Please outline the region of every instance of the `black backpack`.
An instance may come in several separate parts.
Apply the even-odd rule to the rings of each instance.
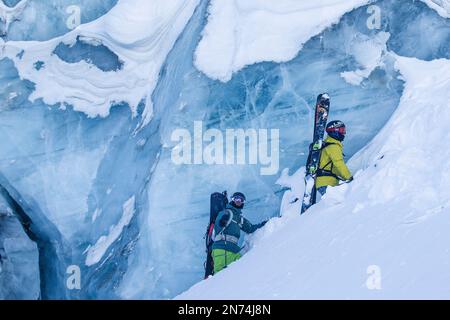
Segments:
[[[225,191],[221,193],[217,192],[212,193],[210,197],[210,219],[205,235],[205,241],[207,257],[204,265],[205,271],[205,279],[214,274],[214,266],[212,256],[212,250],[214,227],[215,221],[218,215],[221,211],[225,209],[228,202],[227,192]]]

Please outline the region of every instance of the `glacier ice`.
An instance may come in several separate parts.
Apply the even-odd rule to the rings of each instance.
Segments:
[[[101,236],[98,240],[92,247],[88,247],[87,252],[86,260],[85,264],[88,266],[94,265],[101,261],[101,260],[108,249],[119,237],[122,233],[124,227],[128,226],[132,219],[135,212],[135,197],[133,196],[124,203],[123,208],[123,215],[119,221],[117,225],[111,226],[108,236]]]
[[[94,65],[101,70],[105,72],[110,71],[115,71],[119,70],[123,67],[123,63],[116,54],[100,43],[96,43],[92,45],[77,38],[77,41],[71,46],[60,43],[55,49],[53,53],[57,55],[62,60],[69,63],[77,63],[83,60]]]
[[[63,298],[69,295],[65,287],[65,269],[70,265],[84,266],[85,256],[81,253],[91,244],[95,244],[102,235],[108,235],[109,227],[118,223],[122,214],[122,207],[125,202],[145,186],[152,163],[156,158],[159,142],[157,131],[157,122],[148,126],[138,134],[133,135],[141,118],[132,118],[129,106],[118,105],[113,108],[110,117],[104,120],[90,119],[85,115],[70,108],[63,110],[46,106],[41,100],[31,103],[27,98],[33,88],[33,84],[20,80],[12,62],[4,59],[0,64],[0,77],[9,83],[2,95],[2,101],[8,101],[11,92],[18,92],[12,103],[2,104],[3,110],[1,120],[4,129],[1,133],[2,139],[9,142],[2,145],[2,171],[5,175],[5,181],[14,186],[28,208],[27,213],[32,221],[42,229],[38,236],[45,242],[47,237],[59,245],[47,256],[43,257],[50,274],[55,276],[49,279],[44,278],[48,287],[42,293],[43,298]],[[95,280],[90,279],[90,274],[82,269],[83,275],[82,280],[90,284],[95,296],[101,295],[107,297],[113,294],[109,287],[98,288]],[[121,237],[125,244],[115,243],[119,249],[125,247],[139,234],[135,226],[128,227],[129,238]],[[110,268],[105,271],[112,287],[116,276],[120,277],[120,272],[114,273]],[[126,261],[127,255],[125,249],[121,249],[120,256]],[[95,275],[103,272],[96,265],[92,270]],[[92,222],[92,215],[99,210],[103,212]],[[50,256],[53,251],[60,259],[61,265],[56,256]],[[73,296],[77,298],[78,292],[71,292]],[[136,196],[137,201],[143,201],[140,196]],[[59,290],[58,285],[63,288],[63,293]],[[112,266],[119,264],[116,259]],[[108,272],[115,274],[112,278]],[[127,266],[122,263],[120,267]]]
[[[13,61],[21,77],[34,82],[36,87],[30,97],[31,100],[42,99],[48,105],[62,104],[69,105],[77,111],[81,111],[92,117],[101,116],[108,116],[112,105],[127,103],[135,116],[139,105],[144,101],[145,115],[142,124],[148,124],[153,115],[153,105],[150,96],[157,82],[159,73],[167,55],[192,14],[199,0],[182,1],[178,0],[169,1],[157,0],[153,1],[141,0],[130,1],[121,0],[105,15],[90,23],[84,24],[61,36],[45,41],[7,41],[2,47],[3,55]],[[117,55],[123,67],[114,72],[105,72],[83,59],[77,63],[68,63],[53,53],[58,46],[69,46],[71,50],[66,50],[62,57],[69,61],[68,55],[83,55],[86,47],[76,43],[80,41],[85,44],[94,45],[97,51],[106,46],[105,59],[109,61],[108,55]],[[36,70],[35,65],[36,61],[41,61],[46,67]]]
[[[9,40],[22,41],[36,40],[41,41],[50,39],[54,37],[59,36],[71,30],[75,26],[71,20],[75,18],[74,22],[84,24],[92,21],[98,18],[110,10],[119,0],[61,0],[47,1],[25,0],[2,0],[0,3],[0,35]]]
[[[38,299],[40,296],[39,255],[37,245],[26,235],[20,222],[7,202],[3,197],[0,197],[0,300],[22,299],[31,300]]]
[[[207,13],[209,1],[154,1],[161,16],[149,14],[142,20],[133,18],[152,6],[148,1],[140,0],[134,7],[129,0],[101,3],[93,1],[92,18],[103,16],[70,32],[59,25],[52,31],[46,29],[56,21],[49,20],[46,27],[33,33],[20,21],[12,23],[6,43],[0,42],[0,132],[0,182],[13,197],[21,200],[34,227],[37,240],[49,251],[40,253],[43,298],[172,298],[202,278],[204,257],[202,236],[208,219],[208,198],[211,191],[243,190],[250,199],[246,210],[249,220],[256,221],[278,215],[282,195],[275,183],[280,176],[260,176],[259,166],[175,166],[171,160],[171,133],[178,128],[192,129],[194,121],[203,121],[205,128],[233,128],[280,129],[280,169],[301,167],[305,162],[307,146],[312,135],[311,106],[318,92],[327,91],[332,95],[332,117],[345,121],[350,132],[344,148],[349,158],[370,142],[390,118],[400,101],[405,86],[398,70],[398,56],[412,56],[425,60],[448,58],[449,22],[422,2],[385,0],[373,2],[384,12],[380,29],[367,29],[367,6],[345,10],[346,14],[297,43],[291,45],[296,48],[284,62],[256,61],[232,69],[233,76],[225,82],[209,78],[194,61],[208,22]],[[81,268],[82,289],[73,291],[65,288],[66,270],[72,264]],[[355,82],[344,76],[350,74],[359,76]],[[11,40],[46,40],[41,42]],[[42,12],[53,10],[47,6]]]
[[[389,49],[400,55],[408,57],[415,57],[427,61],[440,58],[450,58],[450,20],[441,18],[435,10],[427,10],[427,7],[422,1],[413,6],[406,6],[399,2],[393,2],[387,6],[382,4],[382,9],[387,17],[384,28],[390,32],[392,36],[389,40],[388,45]],[[403,19],[395,19],[395,16],[401,16]]]

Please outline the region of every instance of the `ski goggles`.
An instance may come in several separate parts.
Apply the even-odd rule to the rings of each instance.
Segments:
[[[338,128],[330,128],[326,130],[328,132],[326,133],[334,132],[339,133],[341,135],[346,135],[346,128],[344,127],[340,127]]]
[[[243,197],[239,196],[235,196],[231,198],[232,201],[236,203],[236,202],[245,203],[245,199]]]

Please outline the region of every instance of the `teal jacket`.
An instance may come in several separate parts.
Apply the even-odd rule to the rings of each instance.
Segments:
[[[219,213],[215,221],[214,229],[215,235],[212,249],[221,249],[233,252],[234,253],[238,253],[241,249],[238,244],[241,232],[241,230],[247,233],[252,233],[263,226],[264,226],[265,222],[255,225],[249,222],[242,214],[241,209],[236,208],[229,204],[228,204],[224,210]],[[224,221],[228,224],[224,226],[220,226],[220,222],[225,215]]]

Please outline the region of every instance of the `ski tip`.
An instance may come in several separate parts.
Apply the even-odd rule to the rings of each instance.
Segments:
[[[327,93],[323,93],[318,96],[318,100],[330,100],[330,95]]]

